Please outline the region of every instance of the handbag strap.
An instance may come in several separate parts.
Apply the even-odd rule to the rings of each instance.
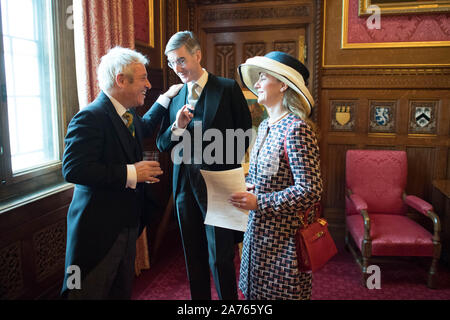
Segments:
[[[320,217],[321,211],[321,204],[320,202],[316,202],[313,206],[309,207],[304,213],[300,215],[301,224],[305,227],[308,223],[308,216],[313,208],[316,214],[316,219]],[[290,127],[296,122],[300,120],[295,120],[290,123],[285,132],[283,144],[284,148],[284,157],[293,176],[292,170],[290,167],[289,159],[287,151],[287,137]]]

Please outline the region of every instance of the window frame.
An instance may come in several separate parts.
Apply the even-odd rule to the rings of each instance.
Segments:
[[[68,26],[67,20],[72,18],[73,10],[68,10],[73,4],[73,0],[51,0],[51,17],[54,28],[53,39],[53,63],[55,70],[54,84],[58,127],[53,130],[58,135],[59,155],[59,160],[49,164],[13,175],[12,174],[7,104],[7,98],[3,44],[3,36],[0,37],[0,123],[1,127],[0,134],[0,214],[8,209],[29,201],[34,197],[38,197],[50,189],[60,188],[66,189],[68,184],[64,182],[61,171],[62,165],[62,158],[64,150],[64,139],[68,124],[73,116],[78,112],[78,100],[75,61],[74,30]],[[2,35],[2,24],[0,20],[0,34]]]

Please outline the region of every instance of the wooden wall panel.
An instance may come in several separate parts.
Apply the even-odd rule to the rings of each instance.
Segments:
[[[248,58],[257,55],[263,55],[270,51],[277,50],[286,52],[295,56],[304,61],[311,71],[311,89],[315,80],[314,63],[318,58],[314,58],[314,47],[315,41],[314,36],[315,5],[313,0],[284,0],[282,1],[248,1],[244,2],[214,1],[195,1],[195,30],[199,37],[203,50],[202,62],[206,69],[220,76],[237,79],[236,68]],[[221,52],[227,48],[233,51]]]
[[[408,160],[408,183],[406,191],[408,194],[412,194],[422,198],[431,200],[432,182],[436,175],[435,176],[437,157],[437,149],[433,147],[427,147],[423,146],[421,147],[407,146],[406,149]]]
[[[344,213],[345,201],[342,187],[345,183],[345,165],[342,163],[345,151],[351,148],[374,149],[405,150],[408,156],[408,183],[406,191],[432,202],[432,180],[437,179],[445,179],[450,177],[450,160],[449,156],[450,138],[450,68],[441,62],[449,60],[450,48],[341,49],[340,43],[342,27],[342,1],[333,1],[327,0],[324,14],[323,35],[323,62],[320,74],[320,105],[318,105],[322,170],[325,185],[324,204],[326,216],[331,217],[344,229]],[[429,132],[423,130],[415,119],[416,115],[412,113],[421,101],[427,102],[434,111],[431,121],[435,121],[435,127],[428,126]],[[383,102],[392,111],[388,116],[390,123],[378,131],[374,129],[374,124],[379,127],[384,121],[374,118],[373,112],[382,112]],[[347,108],[341,109],[347,105],[353,114],[346,116]],[[344,124],[336,124],[339,120]]]
[[[72,198],[73,188],[69,186],[66,190],[50,195],[39,200],[0,214],[0,299],[23,299],[52,298],[57,297],[61,288],[64,275],[64,270],[66,239],[66,217],[68,208]]]

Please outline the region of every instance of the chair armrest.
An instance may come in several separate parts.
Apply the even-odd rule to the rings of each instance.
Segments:
[[[368,207],[367,204],[363,198],[357,194],[351,193],[348,197],[353,203],[355,207],[358,211],[365,210],[367,210]]]
[[[433,206],[429,203],[421,199],[416,196],[410,195],[406,195],[404,192],[403,199],[406,204],[431,219],[433,223],[434,232],[433,241],[440,241],[440,230],[441,232],[440,220],[437,214],[433,210]]]
[[[409,206],[413,208],[419,212],[427,216],[429,211],[433,211],[433,206],[429,203],[415,196],[411,195],[404,195],[404,202]]]
[[[362,215],[364,224],[364,241],[371,241],[370,234],[371,225],[370,224],[370,219],[367,210],[368,206],[366,202],[362,197],[358,195],[353,193],[350,189],[347,189],[347,196],[353,204],[357,210]]]

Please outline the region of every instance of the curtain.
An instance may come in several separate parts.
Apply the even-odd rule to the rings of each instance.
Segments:
[[[77,74],[77,82],[80,107],[82,108],[94,100],[100,91],[97,80],[97,68],[100,62],[101,57],[107,53],[112,47],[119,46],[134,49],[135,45],[133,6],[133,0],[74,0],[73,5]],[[136,245],[137,251],[135,265],[136,276],[140,274],[142,269],[147,269],[150,267],[148,250],[147,233],[145,228]]]
[[[108,50],[116,46],[120,46],[134,49],[135,45],[134,38],[133,0],[74,0],[74,16],[77,58],[77,72],[80,101],[80,106],[84,106],[94,100],[100,91],[98,86],[96,73],[101,57],[106,54]]]

